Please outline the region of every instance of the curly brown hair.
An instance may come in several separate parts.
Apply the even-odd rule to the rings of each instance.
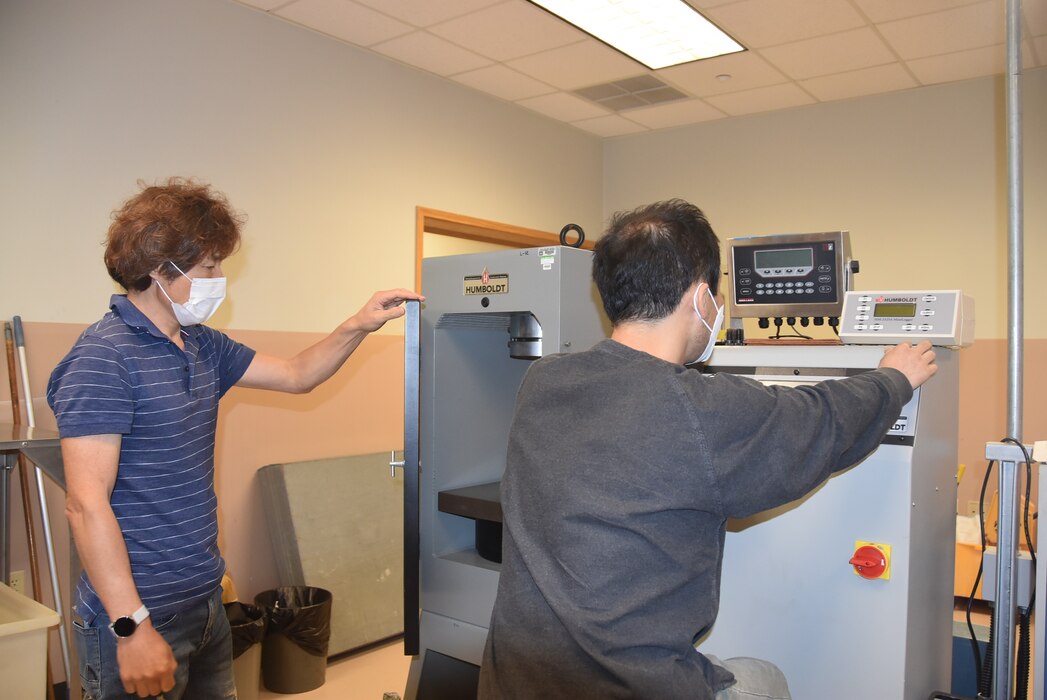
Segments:
[[[121,208],[113,212],[113,222],[108,230],[104,260],[110,276],[127,291],[143,291],[151,285],[150,273],[159,269],[166,280],[179,274],[170,263],[186,271],[209,256],[221,262],[238,249],[243,215],[231,209],[224,195],[211,189],[208,185],[188,178],[173,177],[160,185],[148,186],[140,182],[141,192],[127,201]]]

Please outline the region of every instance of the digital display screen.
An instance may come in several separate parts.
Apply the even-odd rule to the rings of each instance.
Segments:
[[[916,314],[916,303],[878,303],[874,305],[873,316],[879,318],[896,317],[913,318]]]
[[[813,266],[813,248],[795,248],[791,249],[759,250],[754,251],[754,266],[760,269],[779,268],[796,268]]]

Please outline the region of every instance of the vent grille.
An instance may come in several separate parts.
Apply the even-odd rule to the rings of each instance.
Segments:
[[[574,90],[573,94],[617,112],[635,108],[653,105],[688,98],[686,94],[670,86],[650,74]]]

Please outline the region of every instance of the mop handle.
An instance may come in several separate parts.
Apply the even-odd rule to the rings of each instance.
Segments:
[[[32,428],[35,427],[35,417],[30,390],[23,329],[20,316],[13,316],[13,323],[15,343],[19,356],[21,370],[23,390],[25,394],[26,411],[28,427]]]
[[[52,593],[59,616],[59,628],[58,635],[62,654],[63,668],[67,682],[74,677],[71,674],[71,658],[68,639],[69,635],[62,599],[54,543],[54,539],[50,523],[50,512],[48,507],[42,470],[37,465],[35,471],[40,509],[51,576]],[[15,340],[20,360],[28,423],[30,428],[36,427],[28,372],[23,330],[20,316],[13,316]]]

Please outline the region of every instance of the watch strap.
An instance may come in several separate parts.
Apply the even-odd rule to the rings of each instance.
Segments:
[[[123,616],[110,622],[109,627],[113,634],[118,637],[125,638],[131,636],[140,624],[150,616],[149,609],[143,604],[129,616]]]
[[[137,626],[143,622],[150,616],[150,612],[143,603],[137,610],[132,613],[131,618]]]

